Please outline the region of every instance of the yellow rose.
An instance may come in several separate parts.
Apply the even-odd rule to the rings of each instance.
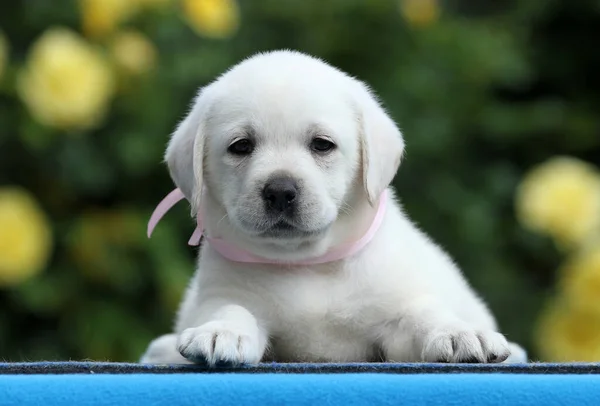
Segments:
[[[199,34],[209,37],[220,38],[224,38],[232,36],[238,29],[240,17],[238,5],[235,0],[183,0],[183,10],[187,20],[191,27]]]
[[[550,305],[541,316],[535,330],[535,342],[542,360],[552,362],[600,362],[600,318],[593,314],[576,310],[566,306],[563,302],[559,301]]]
[[[571,307],[590,313],[596,313],[598,318],[600,315],[600,244],[597,242],[580,250],[571,257],[562,268],[560,272],[558,287]]]
[[[550,160],[533,169],[523,180],[516,193],[516,210],[517,216],[524,226],[534,231],[552,236],[561,247],[571,247],[580,244],[592,235],[600,226],[600,176],[596,168],[587,163],[571,157],[557,157]]]
[[[113,32],[119,25],[135,14],[138,10],[139,1],[129,0],[80,0],[80,10],[82,17],[82,29],[86,36],[93,37],[102,37]]]
[[[52,28],[45,32],[36,42],[31,50],[25,67],[19,78],[18,87],[19,94],[33,116],[43,124],[63,129],[87,129],[97,126],[104,117],[114,92],[115,83],[110,65],[98,51],[76,34],[64,28]]]
[[[133,31],[125,31],[117,34],[113,39],[111,45],[111,53],[114,60],[118,67],[127,74],[141,74],[150,70],[155,66],[157,57],[157,52],[154,44],[147,39],[143,34]]]
[[[8,45],[5,37],[2,31],[0,31],[0,81],[2,78],[3,73],[8,59]]]
[[[47,218],[33,197],[25,191],[19,188],[5,188],[0,189],[0,286],[16,285],[24,281],[42,271],[46,265],[51,251],[52,241],[52,234]]]
[[[440,12],[438,2],[437,0],[400,0],[400,12],[408,23],[413,26],[420,27],[427,26],[435,22],[439,17]]]

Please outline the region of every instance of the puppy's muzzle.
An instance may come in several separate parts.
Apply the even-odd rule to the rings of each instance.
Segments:
[[[273,177],[266,183],[262,193],[262,197],[265,203],[266,211],[273,215],[280,215],[293,216],[296,208],[298,193],[298,186],[296,181],[289,176]]]

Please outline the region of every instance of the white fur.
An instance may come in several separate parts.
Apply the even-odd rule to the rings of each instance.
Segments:
[[[177,128],[165,155],[174,181],[192,204],[193,215],[200,207],[208,233],[266,258],[292,260],[316,256],[350,239],[357,239],[371,223],[381,192],[389,186],[399,166],[405,145],[399,129],[363,83],[312,57],[288,50],[259,54],[242,62],[200,91],[189,114]],[[325,265],[293,267],[234,263],[220,256],[205,243],[200,251],[198,266],[181,306],[173,332],[152,342],[141,362],[162,363],[256,363],[261,360],[330,362],[387,360],[392,361],[501,362],[507,359],[512,362],[525,361],[525,353],[498,333],[495,319],[473,291],[451,259],[407,218],[390,189],[388,207],[383,223],[373,240],[356,256]],[[290,174],[302,184],[296,225],[302,233],[276,238],[263,234],[270,224],[260,198],[260,189],[271,175],[278,173]],[[250,157],[240,158],[227,153],[227,147],[236,140],[250,135],[257,145]],[[333,140],[338,147],[325,157],[313,154],[307,146],[316,134]]]

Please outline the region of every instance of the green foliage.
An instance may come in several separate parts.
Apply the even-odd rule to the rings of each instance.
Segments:
[[[46,28],[57,24],[79,28],[78,15],[74,3],[63,1],[60,7],[42,0],[9,2],[0,7],[0,24],[11,45],[11,65],[0,85],[0,185],[19,184],[33,193],[51,218],[56,246],[52,260],[44,273],[20,286],[0,291],[0,357],[7,359],[108,359],[118,361],[135,361],[152,338],[169,330],[181,293],[193,271],[195,250],[188,247],[186,241],[194,226],[185,207],[180,206],[163,221],[151,240],[145,238],[144,224],[155,204],[173,187],[161,158],[170,132],[185,113],[196,90],[241,59],[259,51],[288,47],[313,54],[370,83],[401,127],[407,140],[407,154],[395,183],[407,213],[455,258],[469,279],[496,314],[504,333],[536,353],[530,342],[533,326],[552,283],[559,258],[550,242],[524,232],[516,222],[513,210],[514,190],[526,169],[553,154],[568,153],[592,159],[600,154],[600,121],[597,111],[600,104],[600,55],[597,51],[600,11],[597,1],[514,1],[500,9],[487,0],[473,9],[472,2],[453,0],[441,4],[441,18],[425,27],[412,27],[402,18],[396,1],[242,1],[242,29],[230,40],[201,39],[172,12],[146,14],[130,23],[150,37],[159,49],[159,67],[116,98],[102,127],[86,133],[65,133],[36,124],[15,95],[14,79],[30,45]],[[98,218],[90,249],[80,225],[88,218]]]

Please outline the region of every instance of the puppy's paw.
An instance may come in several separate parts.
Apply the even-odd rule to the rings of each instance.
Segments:
[[[178,338],[177,347],[182,356],[191,361],[198,363],[205,363],[210,366],[223,365],[255,364],[259,362],[262,356],[258,343],[258,337],[246,332],[227,322],[214,321],[195,328],[189,328],[183,331]]]
[[[528,363],[528,356],[526,351],[522,347],[515,343],[509,341],[510,355],[503,363]]]
[[[422,355],[422,359],[427,362],[472,363],[498,363],[502,362],[508,358],[510,354],[510,349],[507,341],[502,334],[492,331],[479,331],[462,326],[458,327],[450,327],[437,330],[428,335],[424,343]]]
[[[190,364],[191,362],[183,357],[177,350],[177,336],[174,334],[167,334],[157,338],[150,343],[146,351],[142,356],[139,362],[146,364]]]

